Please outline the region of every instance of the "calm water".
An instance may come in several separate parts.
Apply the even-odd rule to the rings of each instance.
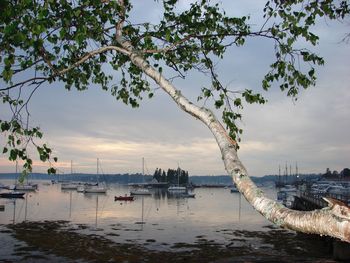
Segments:
[[[230,193],[230,189],[214,188],[198,188],[194,190],[196,198],[176,198],[165,191],[154,190],[152,196],[135,196],[134,202],[126,202],[114,201],[114,196],[129,194],[130,187],[118,185],[110,185],[107,194],[86,194],[73,191],[61,191],[60,184],[46,185],[40,183],[38,192],[27,192],[24,199],[0,199],[0,203],[5,205],[5,211],[0,212],[0,224],[10,224],[24,221],[67,220],[77,224],[86,224],[99,230],[107,232],[112,230],[111,226],[118,224],[130,229],[139,228],[143,231],[137,231],[125,233],[121,232],[117,239],[120,240],[136,238],[140,240],[154,238],[158,241],[168,243],[194,241],[197,235],[205,235],[213,239],[225,239],[217,230],[229,228],[234,229],[259,230],[270,223],[254,211],[251,207],[239,193]],[[264,189],[271,196],[275,195],[273,189]]]
[[[126,202],[114,201],[114,196],[129,194],[130,189],[126,186],[116,185],[110,185],[107,194],[85,194],[74,191],[62,191],[59,184],[46,185],[39,181],[39,190],[35,192],[28,192],[23,199],[0,199],[0,204],[5,205],[5,210],[0,213],[0,222],[2,230],[8,225],[25,221],[34,222],[47,220],[51,221],[62,220],[69,221],[72,228],[82,234],[92,234],[105,237],[116,243],[141,244],[151,250],[166,251],[171,250],[175,244],[184,243],[194,243],[203,239],[228,246],[238,237],[248,239],[253,250],[266,246],[266,240],[252,235],[237,235],[237,233],[262,233],[270,231],[273,227],[266,219],[255,211],[251,207],[239,193],[230,193],[230,189],[216,188],[198,188],[194,190],[196,197],[185,199],[175,198],[166,192],[153,190],[152,196],[137,196],[133,202]],[[14,240],[6,230],[1,232],[2,238],[0,242],[0,260],[11,257],[18,241]],[[265,193],[274,199],[276,194],[274,189],[264,188]],[[1,181],[6,185],[12,182]],[[275,246],[270,244],[267,246],[272,248]]]

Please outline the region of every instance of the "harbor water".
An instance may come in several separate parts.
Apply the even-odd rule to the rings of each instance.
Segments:
[[[244,262],[288,262],[303,261],[332,262],[332,257],[324,243],[313,236],[303,235],[276,227],[255,211],[239,193],[232,193],[227,188],[197,188],[193,190],[196,198],[179,198],[165,190],[151,189],[151,196],[135,196],[134,201],[115,201],[114,197],[128,195],[131,189],[127,186],[109,184],[107,194],[86,194],[75,191],[62,191],[60,185],[40,181],[38,191],[25,193],[24,199],[0,199],[0,204],[5,206],[0,213],[0,261],[13,262],[152,262],[158,257],[163,258],[165,262]],[[272,198],[276,199],[276,189],[264,187],[265,194]]]

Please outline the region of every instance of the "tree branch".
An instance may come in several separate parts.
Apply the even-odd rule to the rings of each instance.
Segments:
[[[119,14],[120,18],[120,19],[117,23],[115,27],[116,29],[116,40],[121,39],[122,35],[123,34],[122,29],[124,25],[125,19],[125,5],[124,0],[118,0],[118,2],[120,6],[121,10]]]
[[[130,58],[133,64],[139,67],[147,75],[155,81],[178,105],[183,110],[203,122],[210,130],[214,136],[221,151],[226,170],[231,175],[239,190],[243,194],[247,200],[255,209],[269,220],[279,226],[306,233],[311,233],[335,237],[350,243],[350,219],[341,218],[334,214],[328,209],[316,210],[307,212],[291,210],[271,199],[265,197],[263,191],[256,186],[249,177],[246,169],[237,156],[236,143],[228,136],[226,131],[210,110],[196,106],[186,98],[159,72],[150,65],[141,57],[136,52],[131,52],[127,42],[122,45],[130,51]]]
[[[140,53],[154,54],[152,53],[165,53],[176,47],[190,39],[195,35],[188,35],[181,40],[168,46],[164,48],[158,49],[148,50],[144,50]]]
[[[25,84],[29,82],[34,82],[38,80],[43,81],[43,82],[49,79],[50,78],[42,77],[33,77],[35,78],[31,78],[21,82],[15,84],[5,88],[1,88],[0,91],[4,91],[9,90],[18,86],[24,85]]]
[[[104,52],[113,50],[122,53],[126,55],[130,55],[130,52],[122,48],[115,46],[106,46],[104,47],[103,47],[87,53],[87,54],[82,57],[76,62],[70,66],[66,68],[59,71],[56,70],[56,73],[48,77],[36,77],[28,79],[5,88],[1,88],[0,91],[6,91],[11,89],[25,84],[31,82],[36,83],[34,82],[40,80],[39,84],[55,77],[60,76],[66,73],[72,69],[80,65],[85,62],[85,61],[98,54],[104,53]]]
[[[122,48],[115,46],[106,46],[87,53],[86,55],[82,57],[76,62],[72,65],[64,69],[57,72],[57,74],[55,74],[51,77],[53,77],[65,74],[67,72],[83,63],[87,60],[96,55],[99,54],[103,53],[107,51],[113,51],[111,50],[117,51],[126,55],[130,55],[130,52]]]

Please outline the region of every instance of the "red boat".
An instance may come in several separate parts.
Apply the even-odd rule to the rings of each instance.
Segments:
[[[124,195],[126,196],[115,196],[115,201],[132,201],[134,200],[134,196],[128,196]]]

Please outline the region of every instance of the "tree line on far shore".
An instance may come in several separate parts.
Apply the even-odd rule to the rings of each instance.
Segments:
[[[182,185],[187,185],[189,182],[189,176],[188,171],[182,170],[181,168],[173,169],[168,169],[167,171],[163,170],[160,168],[156,168],[153,177],[155,179],[159,182],[168,182],[166,183],[177,185],[177,184]]]

